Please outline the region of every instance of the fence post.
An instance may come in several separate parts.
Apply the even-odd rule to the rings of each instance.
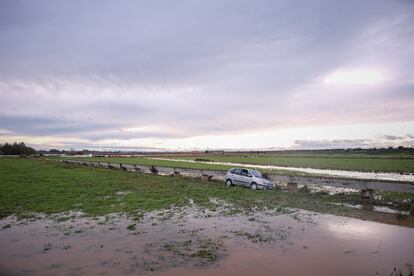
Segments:
[[[290,181],[287,184],[287,188],[289,192],[296,192],[298,189],[298,185],[297,183],[293,181],[292,176],[289,176]]]
[[[361,199],[365,201],[370,201],[374,199],[374,190],[370,189],[362,189],[360,195],[361,195]]]
[[[202,174],[201,179],[203,180],[210,181],[212,177],[212,176],[204,174]]]
[[[288,182],[287,184],[287,188],[289,192],[296,192],[298,189],[298,184],[294,182]]]
[[[158,175],[158,170],[153,166],[151,166],[150,170],[152,174],[157,175]]]

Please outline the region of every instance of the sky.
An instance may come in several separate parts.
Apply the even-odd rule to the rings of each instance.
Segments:
[[[197,150],[214,149],[245,150],[268,149],[309,149],[400,146],[414,146],[414,0],[376,0],[244,1],[240,0],[122,1],[0,0],[0,143],[20,141],[40,149],[151,150]]]

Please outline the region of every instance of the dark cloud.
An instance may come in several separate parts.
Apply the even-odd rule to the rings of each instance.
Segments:
[[[388,135],[384,135],[384,137],[385,139],[393,141],[396,140],[402,139],[404,137],[398,136]]]
[[[4,116],[0,115],[0,124],[3,128],[8,130],[13,133],[17,133],[21,135],[70,135],[80,135],[85,132],[94,131],[102,131],[112,129],[119,125],[107,124],[102,122],[84,121],[70,121],[62,119],[49,117],[37,117],[15,116]]]
[[[145,82],[188,82],[189,78],[201,81],[209,81],[215,77],[231,77],[234,72],[248,76],[253,73],[256,78],[270,84],[297,83],[297,78],[313,77],[318,72],[309,68],[327,69],[348,58],[348,52],[360,30],[377,20],[407,6],[402,3],[386,1],[349,1],[345,4],[338,1],[263,1],[259,2],[241,1],[182,1],[176,4],[169,1],[125,1],[118,3],[106,1],[73,1],[64,4],[59,1],[32,1],[28,2],[12,1],[2,1],[2,24],[0,28],[2,70],[4,74],[37,76],[45,74],[130,73],[135,78]],[[245,78],[236,77],[238,81],[246,82]]]

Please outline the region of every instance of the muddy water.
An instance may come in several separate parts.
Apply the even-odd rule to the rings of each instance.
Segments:
[[[163,160],[167,160],[180,162],[193,163],[198,163],[213,164],[233,166],[254,168],[263,169],[270,169],[290,171],[308,173],[318,175],[322,175],[339,177],[354,178],[360,179],[381,180],[401,181],[410,182],[414,182],[414,174],[408,173],[404,174],[396,173],[374,172],[349,171],[341,170],[319,169],[309,168],[293,167],[289,167],[270,165],[262,165],[241,163],[225,162],[199,161],[179,159],[163,158],[154,158],[149,159]]]
[[[100,275],[144,274],[149,275],[330,275],[390,275],[394,267],[398,267],[406,274],[414,263],[414,229],[334,216],[298,211],[288,214],[277,215],[272,212],[241,216],[224,216],[218,212],[203,211],[193,207],[149,214],[137,223],[121,215],[116,215],[94,219],[86,218],[76,218],[61,222],[46,218],[33,221],[17,221],[12,217],[0,220],[0,275]]]

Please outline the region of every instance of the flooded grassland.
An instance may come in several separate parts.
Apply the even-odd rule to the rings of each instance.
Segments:
[[[191,178],[148,175],[134,172],[75,166],[43,160],[0,159],[0,275],[121,275],[130,274],[163,275],[292,275],[390,275],[396,269],[407,275],[412,271],[414,240],[414,218],[412,214],[413,194],[388,192],[376,193],[374,201],[367,205],[360,201],[359,191],[301,187],[295,194],[279,189],[268,191],[254,191],[239,187],[227,187],[221,182],[209,182]]]
[[[406,276],[412,270],[414,241],[414,228],[409,228],[299,210],[289,210],[282,213],[269,210],[248,214],[228,215],[225,207],[220,207],[213,211],[190,205],[190,206],[147,213],[139,220],[134,220],[123,214],[115,214],[91,218],[85,217],[80,213],[69,213],[31,219],[18,220],[12,216],[0,220],[0,271],[5,275],[78,275],[87,274],[113,275],[132,274],[167,275],[238,275],[391,275],[394,268],[400,269]],[[212,201],[219,206],[226,206],[224,202]]]

